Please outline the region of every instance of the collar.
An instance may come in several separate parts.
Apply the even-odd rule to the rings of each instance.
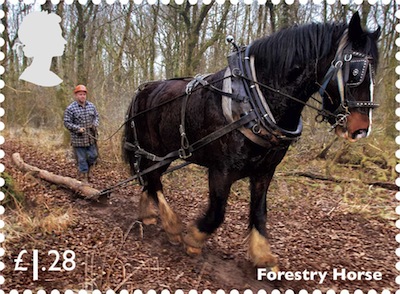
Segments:
[[[77,106],[83,107],[83,108],[87,106],[89,102],[87,100],[83,103],[85,104],[82,104],[79,102],[75,100],[75,102],[79,105]]]

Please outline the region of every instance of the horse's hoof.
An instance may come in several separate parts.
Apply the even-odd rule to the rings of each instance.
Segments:
[[[278,265],[278,257],[271,253],[267,253],[266,255],[260,256],[254,257],[256,256],[251,257],[252,261],[253,259],[253,264],[257,267],[264,267],[268,268],[272,271],[274,272],[278,272],[279,270],[277,263]]]
[[[273,272],[275,268],[278,269],[278,263],[279,261],[277,256],[271,253],[269,256],[267,255],[262,263],[271,268],[271,269]]]
[[[197,256],[201,255],[202,251],[202,249],[200,248],[194,247],[187,245],[185,245],[185,249],[187,254],[190,256]]]
[[[277,269],[278,259],[276,255],[272,254],[269,243],[266,238],[259,233],[254,227],[250,233],[249,240],[249,256],[253,263],[257,267],[263,267],[270,268],[273,272],[275,267]]]
[[[169,234],[167,233],[168,238],[169,242],[173,245],[177,245],[181,244],[183,240],[182,241],[182,236],[179,234]]]
[[[188,227],[188,232],[184,237],[184,243],[189,246],[198,248],[202,248],[206,240],[209,236],[207,233],[201,232],[200,232],[196,226],[192,225]]]
[[[157,223],[157,218],[155,217],[146,217],[148,218],[143,218],[142,221],[143,224],[147,226],[150,225],[156,225]]]

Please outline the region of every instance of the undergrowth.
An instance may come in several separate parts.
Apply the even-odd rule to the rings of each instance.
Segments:
[[[54,234],[58,235],[67,230],[70,226],[74,224],[74,214],[71,208],[66,209],[64,208],[51,208],[50,211],[42,211],[38,209],[28,210],[20,208],[7,215],[5,219],[6,225],[6,233],[7,235],[5,244],[11,243],[15,240],[22,238],[24,236],[32,236],[38,234]]]
[[[25,200],[24,193],[20,191],[20,190],[12,177],[6,172],[2,172],[1,177],[5,180],[5,184],[2,188],[3,193],[4,191],[5,197],[3,201],[2,200],[2,205],[6,207],[14,208],[23,206]]]
[[[26,180],[30,178],[29,173],[22,177],[14,177],[4,171],[1,176],[5,179],[5,183],[2,189],[5,195],[2,205],[6,207],[4,218],[6,225],[4,230],[6,235],[5,246],[20,239],[25,236],[30,236],[32,240],[36,239],[32,235],[41,234],[60,234],[69,228],[75,222],[74,211],[71,207],[61,207],[49,206],[44,198],[40,196],[41,191],[34,190],[36,185],[26,184]],[[48,150],[52,152],[64,152],[59,147],[59,141],[54,139],[51,134],[41,132],[36,132],[34,136],[25,137],[22,141],[27,142],[32,142],[34,146],[40,146],[41,149]],[[47,135],[49,139],[44,139]]]

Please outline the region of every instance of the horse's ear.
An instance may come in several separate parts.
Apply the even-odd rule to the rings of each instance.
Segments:
[[[379,38],[381,34],[381,26],[378,26],[377,30],[371,34],[371,35],[373,39],[373,40],[377,41]]]
[[[365,33],[364,32],[361,26],[361,20],[358,12],[355,12],[352,17],[349,24],[348,29],[349,39],[353,41],[360,40],[360,37],[363,37]]]

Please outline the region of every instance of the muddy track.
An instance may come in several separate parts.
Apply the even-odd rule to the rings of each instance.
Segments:
[[[5,245],[6,253],[3,259],[6,265],[4,290],[43,289],[47,290],[84,289],[145,290],[180,289],[187,291],[191,289],[215,291],[219,289],[228,290],[291,289],[295,291],[319,289],[375,290],[396,289],[396,257],[394,253],[396,229],[391,221],[363,216],[336,208],[339,195],[334,194],[334,186],[327,185],[315,195],[309,196],[309,182],[278,179],[270,194],[273,199],[269,206],[268,233],[273,251],[280,257],[280,271],[302,272],[306,271],[327,272],[327,278],[321,283],[316,279],[309,279],[273,281],[256,281],[256,271],[247,259],[245,238],[247,234],[248,197],[238,197],[236,191],[229,202],[225,222],[207,242],[201,256],[194,258],[185,255],[182,245],[176,246],[170,244],[160,224],[145,227],[136,221],[137,205],[140,195],[140,186],[133,185],[116,190],[111,196],[99,203],[87,201],[62,188],[49,184],[17,171],[10,162],[12,152],[20,152],[25,162],[65,176],[75,176],[74,164],[66,160],[63,152],[50,152],[13,140],[3,145],[6,152],[5,165],[27,198],[25,211],[33,218],[50,214],[54,210],[68,211],[73,219],[66,228],[50,231],[32,228],[23,232],[15,233],[12,222],[18,221],[17,212],[11,209],[6,209],[6,222],[12,229],[9,234],[13,237]],[[173,209],[179,214],[186,225],[193,221],[207,206],[207,196],[205,171],[196,167],[188,167],[165,177],[165,193]],[[39,250],[40,264],[49,265],[52,257],[45,254],[50,250],[73,250],[76,255],[76,269],[68,272],[39,271],[39,280],[33,281],[31,254],[33,249]],[[127,170],[119,164],[102,162],[96,169],[92,185],[99,190],[128,177]],[[381,280],[333,280],[332,269],[344,269],[348,271],[378,271],[383,275]],[[15,271],[14,261],[23,248],[27,250],[25,265],[29,271]],[[279,197],[284,194],[291,195],[290,201],[280,202]]]

